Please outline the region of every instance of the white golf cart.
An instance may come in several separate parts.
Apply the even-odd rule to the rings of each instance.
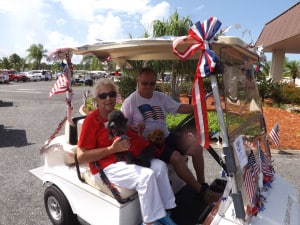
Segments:
[[[253,65],[259,58],[255,51],[239,38],[227,36],[219,36],[217,41],[211,43],[212,48],[218,57],[218,71],[210,75],[211,88],[214,107],[218,120],[222,142],[222,151],[216,151],[211,145],[207,148],[215,160],[223,169],[224,173],[218,177],[210,184],[210,188],[219,192],[222,196],[217,204],[211,206],[204,203],[203,199],[196,197],[195,193],[181,180],[177,176],[170,165],[169,170],[170,181],[176,197],[177,206],[171,215],[175,222],[180,225],[211,224],[251,224],[278,225],[287,224],[300,225],[298,195],[296,189],[289,183],[272,170],[271,157],[263,114],[253,71]],[[118,189],[124,202],[119,202],[105,185],[96,181],[90,173],[87,165],[78,165],[75,158],[77,140],[85,116],[73,118],[73,127],[68,121],[65,126],[65,134],[54,138],[48,143],[44,152],[45,162],[43,166],[30,171],[43,181],[45,207],[48,215],[53,224],[58,225],[83,223],[81,224],[122,225],[136,225],[142,222],[138,199],[135,190]],[[101,61],[109,58],[122,66],[126,65],[128,60],[178,60],[172,49],[173,39],[134,39],[117,42],[103,43],[71,49],[61,50],[58,59],[62,58],[64,54],[95,54]],[[189,116],[179,126],[175,132],[179,132],[182,127],[195,127],[195,121],[193,116]],[[177,49],[184,49],[192,43],[183,41],[177,45]],[[199,52],[190,58],[199,58]]]

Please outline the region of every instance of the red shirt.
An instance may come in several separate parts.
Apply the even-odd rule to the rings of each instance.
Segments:
[[[105,126],[107,119],[100,117],[98,109],[96,109],[85,118],[81,131],[78,142],[78,147],[87,149],[88,150],[97,148],[106,147],[110,146],[113,142],[113,140],[109,138],[109,130]],[[139,155],[142,150],[150,143],[141,136],[128,129],[126,134],[130,139],[130,143],[131,143],[130,147],[128,151],[132,151],[134,156]],[[101,167],[104,168],[109,165],[118,161],[116,154],[110,154],[103,158],[98,161]],[[93,174],[95,174],[99,171],[90,163],[89,164],[90,169]]]

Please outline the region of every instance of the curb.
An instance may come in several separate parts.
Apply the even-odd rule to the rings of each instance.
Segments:
[[[273,154],[278,154],[287,155],[300,154],[300,150],[284,149],[285,150],[274,149],[270,149],[272,155]],[[214,143],[211,144],[211,145],[214,149],[215,150],[222,151],[222,145],[218,145]]]
[[[300,150],[285,150],[271,149],[271,153],[274,154],[290,155],[296,154],[300,154]]]

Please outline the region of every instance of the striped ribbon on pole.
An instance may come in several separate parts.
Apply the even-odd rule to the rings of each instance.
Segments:
[[[194,79],[192,93],[192,103],[194,107],[194,112],[196,124],[197,131],[199,138],[199,142],[203,147],[208,148],[209,146],[209,134],[205,94],[203,82],[203,78],[212,74],[214,70],[216,63],[218,59],[214,52],[211,48],[210,45],[214,40],[216,34],[222,23],[215,17],[211,17],[202,23],[198,22],[191,27],[188,32],[188,36],[180,37],[173,41],[173,51],[180,59],[185,60],[192,56],[196,51],[201,50],[201,52],[197,67],[196,72]],[[190,43],[190,46],[186,50],[182,52],[177,49],[177,45],[181,43]]]

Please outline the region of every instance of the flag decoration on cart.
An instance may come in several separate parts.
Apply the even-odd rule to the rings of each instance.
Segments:
[[[180,59],[185,60],[194,54],[197,50],[201,50],[201,52],[197,67],[196,72],[194,79],[192,91],[192,102],[194,106],[194,112],[197,131],[199,138],[199,142],[203,147],[208,148],[209,146],[209,134],[207,114],[204,86],[203,83],[203,78],[212,74],[216,65],[217,60],[218,60],[214,52],[209,45],[214,41],[214,38],[222,23],[215,17],[211,17],[202,23],[198,22],[191,27],[188,32],[188,36],[180,37],[173,41],[173,51]],[[177,45],[181,43],[187,41],[191,41],[192,43],[186,50],[182,52],[177,49]]]
[[[263,185],[263,190],[266,191],[273,186],[271,186],[271,185],[273,181],[274,174],[275,172],[273,167],[272,164],[271,160],[267,157],[261,149],[260,147],[259,149],[259,158],[261,167],[261,171],[263,175],[263,181],[262,179]]]
[[[274,175],[274,171],[271,160],[265,155],[261,148],[259,148],[260,154],[259,153],[260,157],[261,165],[262,172],[264,175],[265,176],[273,177]]]
[[[60,76],[58,78],[56,82],[52,88],[49,94],[49,98],[55,94],[63,93],[67,91],[69,88],[69,82],[66,72],[62,72],[64,73]]]
[[[278,123],[276,123],[270,132],[269,136],[270,136],[273,142],[276,146],[279,146],[279,127]]]
[[[55,94],[66,92],[66,99],[65,101],[67,106],[67,110],[66,114],[59,124],[56,129],[53,133],[48,139],[46,143],[42,146],[40,150],[40,154],[43,154],[47,149],[50,143],[56,136],[62,128],[66,121],[68,121],[70,125],[75,127],[75,125],[72,119],[73,106],[72,105],[72,97],[73,93],[71,88],[70,85],[69,79],[71,79],[73,72],[74,68],[72,63],[71,62],[71,49],[67,48],[63,49],[59,49],[53,52],[48,56],[48,60],[51,61],[62,60],[66,59],[67,63],[66,65],[63,61],[62,61],[61,65],[63,69],[63,74],[60,76],[58,78],[51,90],[48,96],[49,98]]]
[[[248,162],[245,168],[244,178],[244,182],[245,188],[247,192],[250,202],[252,205],[254,195],[256,188],[256,181],[258,173],[258,167],[256,163],[255,157],[253,151],[251,150],[249,155],[248,158]]]

